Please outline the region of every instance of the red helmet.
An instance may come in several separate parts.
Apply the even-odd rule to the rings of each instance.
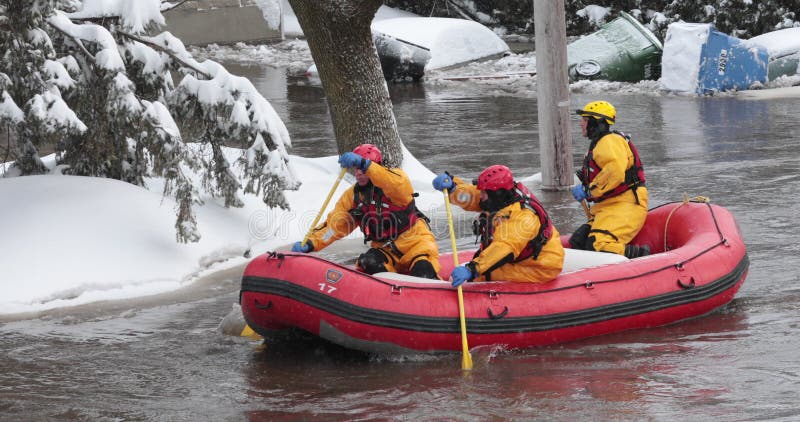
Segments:
[[[363,144],[356,147],[353,152],[359,155],[364,158],[380,164],[382,161],[382,156],[381,152],[375,145],[366,143],[368,144]]]
[[[486,168],[478,177],[477,188],[480,190],[492,191],[500,189],[513,189],[514,185],[513,179],[513,175],[509,168],[503,165],[494,165]]]

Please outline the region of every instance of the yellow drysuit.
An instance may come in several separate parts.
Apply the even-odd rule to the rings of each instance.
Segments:
[[[423,218],[419,218],[413,225],[399,235],[393,241],[385,242],[372,241],[369,246],[379,249],[386,257],[388,261],[385,265],[388,271],[408,274],[415,263],[420,260],[429,261],[437,274],[440,270],[438,246],[436,240],[427,223]],[[314,229],[309,239],[315,251],[319,251],[335,241],[348,235],[363,222],[355,220],[349,211],[355,207],[355,194],[356,184],[341,195],[332,211],[328,215],[325,222]],[[380,188],[393,205],[404,207],[410,204],[413,199],[413,188],[409,179],[405,172],[398,168],[388,169],[373,162],[365,172],[374,186]]]
[[[515,260],[531,240],[538,235],[541,224],[539,218],[532,210],[522,207],[520,203],[516,202],[501,209],[494,214],[492,222],[494,229],[492,242],[472,261],[479,276],[474,281],[499,280],[542,283],[552,280],[558,276],[563,268],[564,252],[557,229],[553,227],[552,235],[543,247],[537,259],[534,260],[532,256],[517,262],[502,262]],[[453,178],[455,186],[449,196],[451,202],[468,211],[482,211],[480,207],[480,191],[475,185],[464,183],[461,178]]]
[[[592,218],[588,223],[592,226],[588,238],[593,239],[593,250],[616,253],[624,256],[625,247],[640,231],[646,219],[648,208],[648,192],[645,186],[639,186],[615,196],[600,200],[591,207]],[[611,132],[599,139],[592,150],[593,159],[600,169],[587,188],[591,198],[599,198],[625,181],[625,171],[634,166],[634,157],[626,139],[621,135]]]

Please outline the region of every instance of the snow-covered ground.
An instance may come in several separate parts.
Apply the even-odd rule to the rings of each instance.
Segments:
[[[292,210],[267,209],[258,197],[244,194],[245,207],[226,209],[215,199],[205,198],[206,204],[197,208],[197,219],[202,238],[198,243],[180,244],[175,241],[175,202],[168,198],[162,200],[160,180],[149,180],[147,189],[115,180],[60,175],[57,168],[50,175],[0,178],[2,237],[3,250],[0,254],[0,314],[26,313],[83,304],[96,301],[132,298],[173,291],[195,281],[206,272],[243,264],[245,251],[252,248],[252,255],[283,248],[302,238],[314,219],[339,172],[337,157],[306,158],[291,155],[291,165],[304,177],[300,190],[286,192]],[[416,200],[422,210],[441,205],[441,194],[430,187],[434,175],[406,152],[404,167],[420,195]],[[335,198],[354,182],[349,174],[339,185]],[[54,169],[53,155],[43,160]]]
[[[500,58],[473,62],[454,68],[426,70],[422,83],[431,86],[467,87],[471,85],[494,86],[493,95],[536,96],[536,62],[535,51],[516,54],[512,53]],[[291,77],[307,76],[307,70],[314,64],[306,40],[288,37],[286,41],[270,45],[252,45],[241,43],[229,46],[212,45],[205,47],[196,47],[189,49],[195,57],[206,57],[216,61],[241,63],[284,68]],[[596,81],[581,80],[570,85],[571,92],[580,93],[600,93],[604,92],[627,93],[639,95],[665,95],[664,84],[661,80],[645,80],[633,83],[600,80]],[[778,31],[752,39],[768,46],[771,53],[784,54],[798,45],[796,29]],[[764,84],[763,88],[782,88],[800,85],[800,74],[792,76],[783,76]],[[697,75],[699,63],[686,62],[683,55],[676,59],[674,74]],[[683,39],[672,40],[670,50],[680,52],[699,48],[691,37],[685,35]],[[439,57],[442,62],[456,62],[463,61],[458,57]],[[319,84],[319,79],[311,74],[308,81],[312,84]],[[390,10],[383,15],[383,19],[388,19],[395,15]],[[737,95],[737,92],[723,92],[716,95]],[[463,54],[455,50],[451,54]]]

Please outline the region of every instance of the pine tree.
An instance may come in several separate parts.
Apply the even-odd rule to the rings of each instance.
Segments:
[[[45,19],[54,12],[54,1],[36,1],[0,0],[0,50],[4,51],[0,66],[0,122],[9,139],[4,152],[7,159],[15,162],[11,171],[23,174],[43,174],[46,169],[39,156],[39,147],[53,143],[65,137],[77,136],[85,131],[86,127],[62,100],[62,91],[69,92],[74,86],[62,60],[57,60],[49,35],[44,31]]]
[[[48,171],[38,155],[38,148],[45,145],[55,150],[64,174],[111,178],[142,186],[152,177],[164,178],[164,195],[176,198],[176,239],[181,242],[193,242],[201,239],[192,206],[202,203],[200,191],[223,199],[225,207],[243,207],[241,193],[260,194],[268,207],[288,207],[282,191],[300,186],[288,166],[289,133],[271,106],[246,79],[231,75],[219,64],[209,61],[196,63],[180,40],[165,32],[152,36],[164,23],[159,0],[138,0],[134,7],[123,7],[104,16],[91,16],[54,1],[21,2],[17,0],[0,0],[0,38],[6,54],[0,68],[0,122],[17,144],[6,147],[7,154],[14,162],[12,174],[29,175]],[[172,81],[176,73],[184,77],[176,89]],[[84,0],[83,7],[102,0]],[[203,93],[215,92],[211,101]],[[124,10],[139,11],[126,17]]]

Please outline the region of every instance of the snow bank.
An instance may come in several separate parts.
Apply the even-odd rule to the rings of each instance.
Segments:
[[[0,195],[3,199],[0,216],[4,228],[0,236],[4,248],[0,260],[3,275],[0,281],[0,314],[32,312],[99,301],[131,298],[173,291],[190,283],[212,266],[217,269],[244,264],[244,250],[252,249],[252,255],[283,248],[302,238],[315,218],[339,171],[336,156],[309,159],[290,155],[293,165],[304,178],[299,190],[286,192],[287,200],[292,207],[290,211],[266,208],[257,196],[243,195],[245,207],[225,209],[216,199],[205,197],[205,205],[196,208],[198,226],[203,237],[198,243],[180,244],[175,241],[175,202],[170,198],[162,198],[163,179],[148,179],[148,189],[109,179],[59,175],[52,155],[42,159],[53,171],[51,175],[0,178]],[[441,206],[443,197],[430,186],[434,175],[404,148],[404,169],[412,178],[412,183],[420,195],[416,202],[423,210]],[[326,212],[332,209],[336,198],[354,183],[354,177],[348,174],[339,185]],[[350,237],[360,238],[356,230]],[[238,154],[235,149],[225,154]]]
[[[439,69],[484,58],[496,56],[509,52],[509,48],[504,41],[488,28],[476,22],[458,19],[444,18],[410,18],[406,17],[373,21],[372,30],[406,42],[420,46],[429,50],[431,58],[424,69],[428,70]]]
[[[771,58],[775,58],[791,54],[800,53],[800,27],[795,28],[790,28],[774,31],[751,38],[745,41],[745,43],[758,45],[766,48]]]

